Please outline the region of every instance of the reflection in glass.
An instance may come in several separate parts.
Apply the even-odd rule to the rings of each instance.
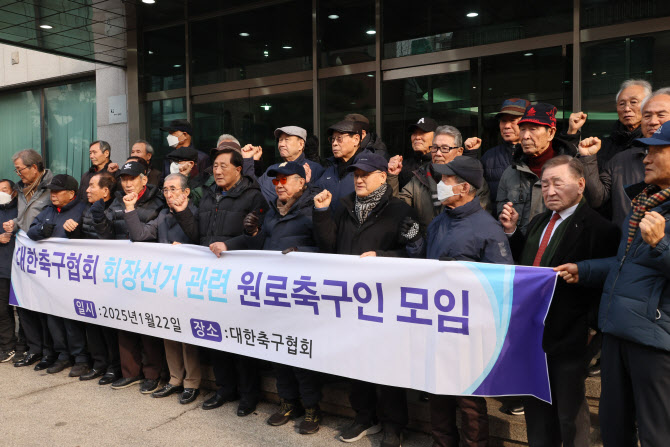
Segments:
[[[580,24],[582,29],[636,21],[661,17],[670,16],[670,3],[666,0],[581,0],[580,4],[581,8]]]
[[[457,3],[440,0],[428,0],[421,3],[420,11],[408,12],[406,2],[383,2],[383,36],[384,40],[383,57],[390,58],[441,51],[458,48],[522,39],[544,35],[572,31],[573,2],[564,1],[552,2],[528,2],[524,0],[508,0],[502,8],[500,2],[492,0],[481,0],[475,4],[464,2]]]
[[[473,89],[470,71],[464,71],[438,75],[418,77],[384,82],[382,86],[383,108],[383,129],[382,136],[391,154],[410,155],[412,151],[407,127],[422,117],[429,117],[437,121],[439,125],[449,124],[457,128],[463,135],[464,139],[474,134],[477,124],[476,89]]]
[[[40,90],[35,90],[21,92],[0,94],[0,133],[3,137],[3,143],[0,147],[0,156],[4,162],[0,164],[0,177],[18,181],[18,177],[14,172],[14,168],[11,159],[14,153],[22,149],[31,148],[41,153]]]
[[[251,10],[192,23],[191,30],[192,74],[192,83],[197,86],[308,70],[312,68],[311,56],[312,52],[311,0],[296,0],[259,9]]]
[[[46,88],[44,90],[45,103],[46,149],[46,162],[48,168],[52,170],[54,174],[69,174],[79,180],[84,172],[91,167],[89,155],[89,146],[91,142],[96,140],[97,131],[96,90],[95,80],[87,81]]]
[[[338,66],[375,60],[375,34],[371,32],[375,30],[375,6],[373,0],[324,0],[319,2],[318,13],[318,30],[319,34],[318,41],[321,46],[321,52],[320,67]]]
[[[185,88],[185,30],[184,25],[170,28],[146,32],[144,34],[143,56],[144,68],[142,72],[145,91],[150,92],[182,88]]]

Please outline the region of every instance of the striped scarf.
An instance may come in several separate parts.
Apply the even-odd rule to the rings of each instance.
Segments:
[[[657,185],[649,185],[637,196],[633,199],[632,204],[633,212],[629,221],[627,242],[626,253],[629,250],[640,223],[646,212],[670,199],[670,187],[662,190]]]
[[[356,195],[355,204],[355,210],[359,223],[359,227],[366,221],[371,211],[375,208],[382,198],[387,189],[387,184],[385,183],[367,196],[363,197]]]

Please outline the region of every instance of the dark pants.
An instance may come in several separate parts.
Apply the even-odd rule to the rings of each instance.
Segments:
[[[89,359],[88,353],[86,349],[86,340],[84,327],[84,323],[77,321],[63,318],[48,314],[47,318],[48,328],[53,340],[53,346],[58,356],[58,361],[73,360],[77,363],[88,363]]]
[[[483,397],[431,395],[430,401],[431,434],[434,441],[434,446],[443,447],[456,447],[460,445],[470,447],[483,447],[488,446],[489,432],[489,425],[486,402]],[[461,433],[460,437],[456,423],[456,409],[460,409],[461,419]]]
[[[93,360],[93,368],[99,370],[104,370],[109,373],[120,374],[121,370],[118,338],[116,329],[92,324],[87,324],[85,329],[90,353]]]
[[[10,280],[6,278],[0,278],[0,351],[11,351],[15,350],[17,342],[16,335],[16,327],[14,313],[14,307],[9,305],[9,294]]]
[[[51,336],[53,343],[53,348],[58,361],[65,361],[70,359],[70,355],[67,342],[67,335],[64,323],[64,319],[60,317],[52,315],[46,315],[48,330]]]
[[[158,380],[163,363],[164,351],[164,347],[163,340],[158,338],[119,330],[118,336],[120,360],[123,377],[126,378],[136,377],[142,375],[147,379]]]
[[[233,399],[239,393],[241,404],[253,406],[258,403],[260,391],[260,380],[258,364],[255,359],[222,351],[210,350],[210,356],[215,376],[216,384],[219,388],[217,394]]]
[[[631,447],[637,445],[635,422],[637,422],[640,443],[642,447],[654,447],[667,445],[670,439],[670,353],[657,349],[621,339],[604,333],[601,360],[601,381],[600,420],[603,443],[604,447]]]
[[[547,357],[552,400],[552,405],[533,397],[524,398],[525,415],[529,446],[534,447],[589,447],[590,417],[589,409],[585,394],[585,381],[587,374],[587,354],[582,355],[552,356]]]
[[[47,319],[47,315],[20,307],[17,307],[21,327],[22,327],[29,353],[34,354],[41,355],[49,359],[55,359],[56,355],[53,348],[53,342],[48,329]]]
[[[276,363],[274,365],[277,389],[280,398],[290,401],[299,401],[302,397],[302,403],[305,408],[313,408],[317,407],[321,398],[321,387],[318,373],[313,371]]]
[[[400,388],[370,383],[356,380],[352,380],[349,398],[352,407],[356,413],[354,422],[365,425],[375,424],[378,420],[383,423],[392,425],[397,429],[402,429],[408,424],[408,416],[406,392],[405,388]],[[377,387],[379,387],[379,397],[377,394]]]

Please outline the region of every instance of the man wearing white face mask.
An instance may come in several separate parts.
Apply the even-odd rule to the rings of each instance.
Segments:
[[[17,351],[22,352],[26,350],[25,348],[17,347],[17,339],[15,333],[15,323],[14,308],[9,303],[10,277],[11,273],[12,257],[15,239],[13,234],[8,232],[3,231],[0,235],[0,363],[8,362],[12,359]],[[6,179],[0,180],[0,219],[4,222],[11,220],[17,217],[18,212],[15,186],[13,182]]]
[[[205,182],[203,176],[198,175],[195,166],[197,159],[197,151],[190,147],[183,147],[173,151],[166,156],[166,159],[170,161],[170,174],[180,174],[185,176],[188,180],[188,187],[190,191],[188,198],[190,203],[197,208],[203,193],[202,189]]]
[[[456,157],[452,162],[440,165],[433,164],[434,171],[441,175],[437,188],[437,196],[446,209],[428,225],[426,237],[407,245],[407,250],[411,257],[417,257],[450,261],[466,261],[508,264],[514,264],[509,244],[501,225],[489,213],[482,209],[477,198],[477,189],[483,186],[483,168],[478,161],[469,157]],[[468,445],[488,445],[488,420],[486,402],[482,397],[435,395],[430,398],[431,432],[435,445],[459,445],[459,434],[456,424],[456,408],[459,408],[461,415],[461,438]],[[404,224],[400,231],[407,231]]]
[[[160,130],[163,131],[168,132],[167,141],[169,147],[173,149],[186,148],[191,148],[196,149],[192,141],[193,129],[191,124],[188,120],[182,119],[178,119],[170,122],[169,126],[161,127]],[[197,151],[197,158],[196,167],[198,173],[204,172],[211,164],[209,157],[204,153],[200,151]],[[170,161],[165,159],[165,165],[163,171],[168,176],[170,172]]]

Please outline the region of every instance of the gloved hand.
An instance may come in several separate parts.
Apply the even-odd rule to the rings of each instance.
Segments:
[[[414,242],[420,239],[422,236],[420,232],[420,228],[419,223],[412,218],[408,216],[403,219],[403,220],[400,226],[400,242],[401,244]]]
[[[101,199],[91,204],[90,211],[94,221],[98,223],[103,221],[105,218],[104,211],[105,207],[105,203],[103,199]]]
[[[289,247],[283,250],[282,253],[283,254],[285,255],[291,252],[299,252],[298,247],[293,246],[295,247]]]
[[[52,236],[55,226],[55,224],[43,224],[42,227],[42,234],[45,238],[49,238]]]
[[[255,235],[259,229],[260,225],[259,226],[260,221],[259,216],[256,212],[251,212],[246,215],[243,221],[243,224],[245,232],[250,235]]]

